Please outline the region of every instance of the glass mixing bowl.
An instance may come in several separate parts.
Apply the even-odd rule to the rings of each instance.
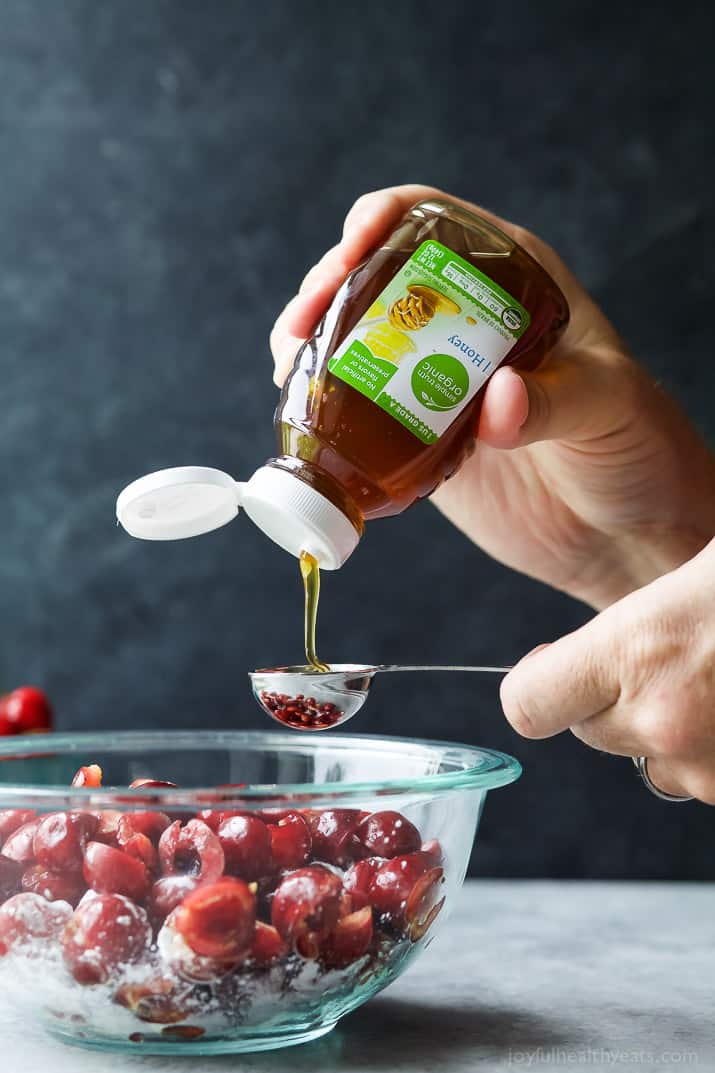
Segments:
[[[372,737],[228,732],[165,732],[40,736],[0,742],[0,984],[5,999],[63,1041],[95,1048],[149,1054],[259,1051],[318,1038],[402,973],[444,924],[464,876],[486,792],[519,777],[519,762],[501,752],[448,743]],[[69,787],[78,768],[94,764],[102,767],[102,786],[96,769],[83,772],[84,786]]]

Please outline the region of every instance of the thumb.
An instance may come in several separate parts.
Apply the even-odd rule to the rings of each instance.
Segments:
[[[563,439],[581,441],[607,435],[623,425],[633,397],[633,387],[638,375],[636,366],[621,355],[572,352],[554,357],[543,368],[533,372],[522,372],[507,366],[495,372],[486,389],[479,427],[479,438],[491,446],[499,448],[513,448],[544,440]]]
[[[517,732],[528,738],[546,738],[558,733],[613,706],[620,695],[619,664],[614,646],[620,633],[611,613],[604,612],[573,633],[527,654],[501,682],[500,697],[506,717]]]

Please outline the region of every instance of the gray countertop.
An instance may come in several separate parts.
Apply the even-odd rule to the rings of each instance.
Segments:
[[[193,1073],[281,1073],[290,1068],[293,1073],[467,1073],[477,1069],[549,1071],[576,1068],[592,1070],[685,1068],[711,1071],[715,1066],[715,885],[702,884],[475,881],[468,883],[444,933],[402,979],[315,1044],[263,1054],[192,1059],[105,1055],[62,1046],[14,1019],[4,1003],[0,1004],[1,1073],[167,1073],[185,1068]]]

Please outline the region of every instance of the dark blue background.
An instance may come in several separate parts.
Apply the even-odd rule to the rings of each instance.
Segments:
[[[301,598],[297,566],[244,520],[201,540],[158,546],[133,542],[112,524],[115,494],[127,481],[152,468],[183,463],[212,464],[244,477],[273,450],[273,389],[267,338],[274,317],[309,267],[338,237],[346,208],[364,190],[404,181],[428,181],[524,223],[554,244],[574,267],[643,360],[711,435],[713,262],[712,5],[521,3],[362,4],[69,0],[4,0],[0,22],[0,359],[2,371],[0,585],[3,619],[0,671],[6,688],[30,680],[50,690],[62,728],[268,726],[247,692],[245,669],[301,656]],[[476,866],[482,874],[715,877],[711,810],[662,806],[638,785],[630,762],[589,752],[567,735],[544,744],[520,741],[501,717],[494,681],[381,680],[355,730],[462,739],[512,750],[526,766],[520,784],[489,799]],[[425,503],[400,519],[376,524],[347,568],[325,580],[319,628],[325,652],[332,660],[508,661],[586,620],[588,609],[488,560]]]

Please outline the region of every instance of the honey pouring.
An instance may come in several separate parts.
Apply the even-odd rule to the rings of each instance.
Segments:
[[[133,482],[117,498],[117,519],[132,536],[155,540],[181,539],[211,531],[234,519],[241,509],[275,542],[299,559],[305,588],[305,665],[252,672],[253,694],[272,717],[300,729],[323,729],[347,720],[362,706],[375,672],[399,670],[505,671],[509,668],[460,668],[330,665],[317,659],[315,629],[321,570],[339,569],[358,545],[368,520],[399,514],[451,476],[474,450],[484,387],[493,371],[504,362],[526,370],[539,365],[569,321],[566,299],[549,275],[525,250],[486,220],[448,201],[432,199],[414,205],[391,233],[344,282],[312,338],[300,348],[274,417],[279,452],[243,483],[218,470],[201,467],[162,470]]]

